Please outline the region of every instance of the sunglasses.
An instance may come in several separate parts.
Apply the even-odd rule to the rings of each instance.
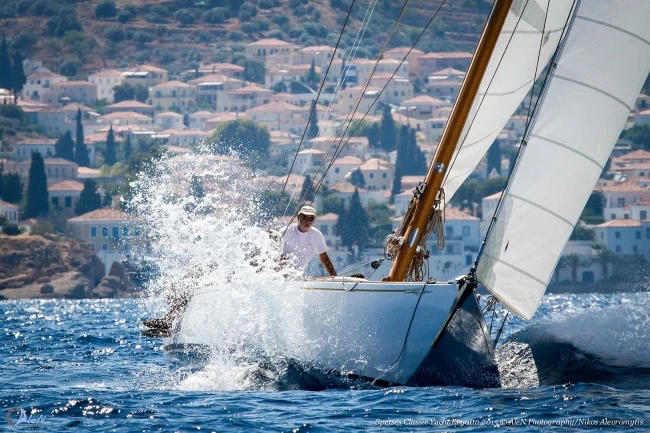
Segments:
[[[309,216],[301,215],[301,217],[305,220],[310,221],[314,221],[315,219],[315,217],[313,216]]]

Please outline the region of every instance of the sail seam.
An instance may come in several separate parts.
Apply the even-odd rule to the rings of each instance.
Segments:
[[[523,34],[530,34],[537,35],[541,33],[539,30],[515,30],[514,32],[506,30],[501,32],[501,34],[513,34],[513,33],[518,35]],[[548,34],[561,32],[564,31],[564,28],[560,28],[556,29],[550,30],[544,32],[544,34]]]
[[[601,21],[583,16],[576,15],[576,19],[580,19],[583,20],[607,27],[626,34],[644,43],[645,44],[650,46],[650,41],[649,41],[637,34],[631,32],[623,28]]]
[[[551,210],[537,203],[523,197],[510,193],[508,195],[531,205],[549,214],[554,216],[558,219],[564,222],[572,228],[573,228],[575,224],[562,216]]]
[[[499,258],[495,258],[492,256],[486,253],[487,256],[491,259],[506,266],[519,273],[528,277],[544,286],[546,286],[547,282],[545,282],[529,273]]]
[[[552,144],[554,144],[580,156],[596,165],[601,171],[604,169],[604,166],[596,160],[588,155],[579,151],[578,150],[558,141],[552,140],[537,134],[531,134],[530,137],[534,137]]]
[[[584,87],[597,92],[617,102],[624,107],[629,111],[632,111],[632,107],[630,106],[624,101],[614,95],[599,88],[595,86],[567,77],[556,74],[553,78],[564,80]]]

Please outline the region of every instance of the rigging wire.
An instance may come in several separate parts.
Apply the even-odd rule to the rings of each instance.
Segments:
[[[360,120],[353,129],[347,139],[334,155],[328,166],[316,186],[315,193],[317,194],[321,187],[327,172],[335,160],[340,154],[353,136],[356,131],[372,109],[387,86],[384,86],[376,97]],[[431,18],[422,30],[403,58],[400,63],[387,82],[387,84],[393,79],[397,72],[421,38],[426,30],[427,30],[440,11],[447,0],[443,0]],[[355,114],[359,104],[358,103],[354,110],[353,115]],[[347,127],[343,134],[343,137],[347,131]],[[363,92],[365,92],[366,85],[364,88]],[[385,49],[382,49],[382,54]],[[338,144],[342,143],[343,139]]]
[[[471,272],[475,271],[483,251],[483,249],[496,221],[496,216],[500,209],[510,187],[526,147],[526,138],[532,125],[532,120],[529,120],[524,131],[524,136],[517,152],[514,163],[509,172],[503,192],[497,203],[495,210],[472,268]],[[550,65],[556,65],[559,56],[561,52],[569,25],[575,13],[577,0],[573,0],[573,12],[569,14],[563,28],[563,33],[560,38],[560,42],[557,47],[550,61]],[[542,95],[547,88],[552,76],[550,69],[544,78],[541,89],[533,109],[531,117],[537,112],[542,99]],[[544,33],[543,31],[541,41],[543,41]],[[542,43],[540,41],[540,52]]]
[[[335,102],[347,78],[347,74],[349,70],[349,63],[353,61],[366,31],[378,0],[373,0],[369,5],[366,11],[360,27],[353,43],[352,48],[349,52],[346,60],[347,66],[344,71],[342,64],[341,73],[323,120],[329,119]],[[286,215],[291,202],[295,194],[295,189],[292,193],[291,198],[288,202],[283,214]],[[306,171],[308,163],[312,157],[308,157],[301,171],[301,176]],[[299,204],[306,202],[306,197],[301,196],[298,201]],[[307,127],[316,108],[315,104],[309,119],[307,123]],[[329,72],[329,67],[324,76],[322,87]],[[300,144],[301,146],[307,129],[306,127]],[[300,145],[296,152],[294,159],[296,158],[300,148]],[[335,52],[330,61],[330,66],[333,61]],[[313,143],[312,149],[316,148],[316,143]],[[320,136],[320,130],[317,136]],[[316,102],[319,100],[317,96]],[[342,32],[345,31],[343,27]],[[310,193],[309,190],[305,192]],[[289,174],[291,173],[291,168]]]
[[[333,53],[324,76],[323,77],[323,84],[330,69],[341,41],[345,28],[351,15],[352,9],[356,0],[352,0],[345,20],[340,33]],[[302,145],[308,128],[305,126],[299,145],[288,172],[287,178],[278,197],[276,204],[276,209],[280,202],[283,194],[289,181],[289,177],[295,164],[300,148]],[[316,107],[315,103],[310,113],[307,125],[311,122]],[[321,84],[315,101],[317,102],[324,86]]]
[[[403,15],[410,0],[406,0],[392,29],[376,60],[373,68],[357,97],[353,105],[354,107],[347,115],[341,126],[337,131],[335,138],[329,148],[316,172],[318,173],[322,170],[323,166],[334,146],[338,147],[342,143],[348,128],[359,106],[367,88],[390,41]],[[313,194],[318,194],[327,173],[334,161],[340,154],[351,138],[349,135],[348,139],[338,151],[335,151],[332,158],[319,181]],[[384,86],[379,93],[361,120],[365,119],[368,113],[384,90],[386,86]],[[400,63],[388,82],[392,79],[403,63],[406,56]],[[302,196],[299,201],[299,207],[307,201]],[[346,123],[348,125],[341,135],[341,130]],[[289,224],[296,218],[295,212]],[[360,121],[354,129],[354,133],[360,124]],[[337,144],[336,142],[340,135],[341,138]],[[426,26],[420,35],[426,30]],[[410,54],[414,44],[409,51]]]

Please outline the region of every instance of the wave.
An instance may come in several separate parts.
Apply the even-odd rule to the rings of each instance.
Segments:
[[[619,304],[601,308],[590,306],[584,309],[567,313],[554,313],[544,320],[513,335],[497,349],[497,357],[504,386],[513,387],[560,384],[581,382],[600,383],[621,387],[650,388],[650,332],[647,326],[650,316],[646,307],[650,293],[637,293],[624,298]]]

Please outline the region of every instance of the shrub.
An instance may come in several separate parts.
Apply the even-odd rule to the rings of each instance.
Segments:
[[[153,41],[153,36],[148,32],[138,30],[134,32],[132,36],[132,40],[139,44],[145,44]]]
[[[243,23],[246,22],[250,21],[252,17],[251,13],[245,10],[241,10],[238,15],[238,17],[239,21]]]
[[[259,31],[259,25],[255,22],[243,22],[241,25],[241,30],[245,33],[250,34]]]
[[[156,50],[157,59],[158,57],[158,62],[162,64],[167,64],[171,63],[175,60],[175,56],[174,52],[171,51],[166,49]]]
[[[112,26],[105,29],[103,33],[104,37],[110,41],[114,43],[118,43],[125,39],[125,32],[121,26]]]
[[[196,17],[195,13],[192,10],[188,9],[179,9],[175,14],[175,18],[177,21],[183,25],[190,25],[195,23]]]
[[[113,0],[103,0],[98,4],[96,5],[94,10],[96,18],[100,19],[111,18],[115,17],[117,14],[117,8]]]
[[[240,12],[245,11],[250,13],[251,17],[253,17],[257,15],[258,11],[257,7],[254,4],[250,3],[244,3],[240,8]]]
[[[130,21],[133,17],[131,13],[127,10],[123,10],[118,11],[117,18],[118,22],[122,23],[126,23]]]
[[[266,10],[271,9],[275,6],[273,1],[271,0],[259,0],[258,5],[260,8]]]
[[[244,34],[240,31],[230,31],[228,34],[228,39],[232,41],[242,41],[244,38]]]
[[[205,11],[202,15],[202,20],[206,23],[215,24],[219,24],[224,22],[228,17],[228,11],[224,8],[215,8]]]
[[[55,233],[55,229],[54,224],[48,221],[44,221],[46,222],[41,222],[34,225],[31,230],[31,234],[38,235],[53,234]]]
[[[3,234],[10,236],[12,236],[19,235],[21,232],[17,224],[8,224],[3,226],[2,225],[2,230]]]
[[[57,14],[60,8],[57,4],[48,0],[37,0],[32,3],[27,12],[29,15],[38,16],[49,16]]]
[[[280,26],[289,22],[289,19],[287,15],[278,13],[274,14],[271,21]]]
[[[148,14],[147,14],[145,18],[145,21],[155,24],[167,22],[166,21],[164,17],[158,13],[152,12]]]
[[[284,34],[281,30],[277,29],[270,31],[268,35],[271,38],[279,39],[282,40],[284,36]]]
[[[73,77],[77,75],[78,69],[80,62],[77,60],[68,59],[63,61],[59,68],[59,73],[68,77]]]

